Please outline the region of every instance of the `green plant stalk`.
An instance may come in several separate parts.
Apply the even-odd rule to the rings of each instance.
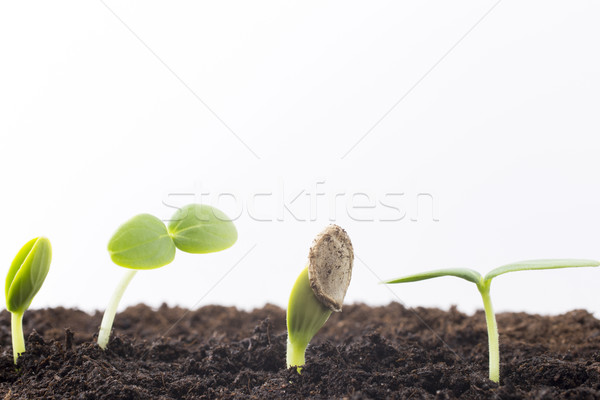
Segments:
[[[99,346],[104,350],[107,346],[109,341],[110,335],[118,306],[125,291],[131,281],[137,272],[137,270],[128,270],[119,283],[113,294],[107,307],[104,313],[98,337],[97,342]]]
[[[14,362],[16,365],[19,354],[26,352],[25,343],[23,329],[22,325],[23,317],[23,313],[12,312],[11,315],[11,326],[12,338],[13,350]]]
[[[488,352],[489,362],[489,379],[494,382],[498,383],[500,375],[499,344],[499,336],[496,319],[491,300],[490,291],[491,280],[483,282],[483,285],[477,285],[481,295],[483,302],[485,314],[488,336],[489,354]]]
[[[305,365],[305,353],[308,343],[292,342],[288,336],[287,343],[287,347],[286,362],[288,368],[292,366],[297,366],[297,372],[300,373],[302,368],[299,366]]]

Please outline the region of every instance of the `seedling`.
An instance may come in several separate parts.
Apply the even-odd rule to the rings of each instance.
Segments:
[[[491,271],[482,277],[480,273],[471,269],[444,269],[415,274],[383,282],[388,284],[399,283],[412,282],[445,276],[453,276],[461,278],[476,284],[482,298],[485,314],[488,333],[489,351],[489,379],[497,383],[499,382],[500,375],[499,356],[499,338],[496,320],[492,305],[490,294],[490,290],[492,279],[502,274],[519,271],[582,267],[595,267],[600,265],[600,262],[592,260],[570,259],[550,259],[548,260],[533,260],[523,261],[502,266]]]
[[[229,218],[221,211],[208,205],[190,204],[178,210],[174,215],[168,227],[159,219],[149,214],[141,214],[134,217],[120,226],[109,242],[108,249],[112,260],[115,264],[129,269],[125,274],[114,292],[103,317],[98,337],[98,344],[103,350],[107,346],[118,305],[126,289],[138,270],[145,270],[159,268],[172,262],[175,256],[176,248],[189,253],[208,253],[220,251],[232,246],[237,241],[237,230]]]
[[[5,286],[5,290],[7,309],[11,314],[11,324],[14,362],[16,365],[19,355],[25,352],[25,344],[22,323],[24,313],[29,307],[33,299],[42,286],[49,270],[52,255],[52,251],[50,241],[44,237],[40,237],[31,240],[24,245],[17,254],[10,267],[7,276]]]
[[[305,364],[305,351],[311,340],[328,319],[332,312],[340,312],[347,289],[350,283],[354,257],[352,244],[346,232],[337,225],[330,225],[316,237],[309,253],[309,262],[307,267],[303,269],[296,281],[290,295],[287,312],[287,327],[288,331],[287,350],[287,368],[295,366],[300,374],[301,366]]]

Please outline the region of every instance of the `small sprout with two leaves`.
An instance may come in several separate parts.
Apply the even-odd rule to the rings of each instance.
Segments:
[[[22,324],[23,314],[29,307],[33,299],[41,288],[49,271],[52,255],[52,251],[50,241],[44,237],[38,237],[27,242],[19,251],[13,261],[9,269],[6,280],[5,287],[6,303],[7,309],[11,314],[11,323],[14,363],[16,364],[20,354],[25,352],[25,343]]]
[[[138,270],[145,270],[154,269],[167,265],[173,261],[177,248],[185,252],[197,254],[216,252],[229,248],[237,241],[237,231],[232,221],[221,211],[208,205],[190,204],[180,209],[175,213],[167,227],[161,220],[149,214],[141,214],[132,218],[120,226],[109,242],[108,249],[112,260],[115,264],[129,269],[118,285],[111,299],[103,317],[98,337],[98,344],[102,349],[106,349],[117,309],[124,292]]]
[[[289,300],[286,319],[288,332],[286,368],[297,367],[297,372],[301,373],[301,366],[305,364],[305,351],[310,341],[328,319],[332,312],[340,312],[346,292],[350,283],[354,257],[352,244],[346,232],[337,225],[330,225],[316,237],[309,253],[309,264],[300,274],[293,287]]]
[[[518,262],[502,266],[495,269],[483,276],[478,272],[471,269],[461,269],[463,268],[434,270],[385,281],[384,283],[390,284],[412,282],[446,276],[452,276],[461,278],[471,282],[475,283],[482,297],[488,333],[489,351],[489,379],[498,383],[500,378],[499,338],[496,320],[492,305],[490,294],[490,290],[492,279],[502,274],[518,271],[584,267],[596,267],[600,265],[600,261],[579,259],[542,259],[540,260],[530,260]]]

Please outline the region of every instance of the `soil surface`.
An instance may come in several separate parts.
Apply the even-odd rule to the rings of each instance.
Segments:
[[[521,399],[600,399],[600,322],[586,311],[576,310],[563,315],[550,317],[517,313],[498,314],[501,345],[501,384],[497,385],[487,380],[487,336],[483,312],[470,316],[454,310],[412,309],[393,303],[384,307],[346,305],[342,313],[335,312],[307,349],[307,364],[300,375],[293,369],[285,370],[285,310],[271,305],[249,312],[221,306],[207,306],[194,311],[163,306],[156,310],[143,305],[132,307],[117,315],[113,336],[107,351],[101,351],[93,341],[102,315],[61,308],[27,311],[24,318],[27,352],[21,356],[17,367],[13,366],[10,332],[10,315],[7,311],[0,312],[0,399],[282,399],[325,398],[354,399]]]

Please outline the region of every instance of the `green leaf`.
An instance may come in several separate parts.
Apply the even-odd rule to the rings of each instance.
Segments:
[[[132,218],[120,226],[108,243],[108,248],[112,261],[116,264],[120,266],[132,269],[152,269],[164,266],[172,262],[175,256],[176,249],[164,223],[154,216],[147,214],[141,214]]]
[[[499,275],[504,274],[509,272],[529,270],[555,269],[562,268],[587,267],[595,267],[600,265],[600,261],[581,259],[541,259],[539,260],[529,260],[513,263],[499,267],[487,273],[484,279],[486,280],[490,280]]]
[[[168,227],[168,230],[176,246],[181,250],[190,253],[208,253],[220,251],[231,247],[237,240],[237,231],[232,221],[221,211],[208,205],[190,204],[178,210],[174,215]]]
[[[36,242],[37,242],[38,238],[34,238],[25,244],[19,251],[13,260],[10,267],[6,277],[5,286],[5,298],[8,299],[9,295],[9,290],[17,273],[21,267],[24,261]]]
[[[288,333],[287,366],[300,366],[304,364],[304,354],[307,346],[313,337],[327,321],[332,311],[320,302],[315,295],[311,287],[309,279],[308,266],[300,274],[295,283],[290,295],[286,317]]]
[[[382,282],[388,284],[412,282],[447,276],[453,276],[461,278],[479,285],[481,283],[482,277],[478,272],[471,269],[459,268],[455,269],[443,269],[430,271],[406,276],[391,280]]]
[[[40,237],[31,240],[24,245],[13,260],[8,272],[5,287],[7,309],[12,313],[23,313],[30,305],[33,299],[42,286],[49,270],[52,256],[52,251],[50,241],[44,237]]]

